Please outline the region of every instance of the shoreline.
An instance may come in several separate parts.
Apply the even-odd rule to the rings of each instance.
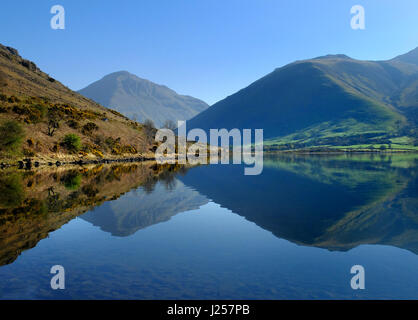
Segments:
[[[413,154],[418,152],[417,150],[391,150],[393,151],[381,150],[334,150],[313,151],[305,150],[275,150],[273,151],[263,151],[263,153],[268,154],[396,154],[409,153]]]
[[[79,166],[97,164],[128,163],[136,163],[150,161],[156,161],[157,157],[149,155],[148,156],[144,156],[113,158],[91,159],[80,159],[76,160],[74,159],[50,158],[46,159],[38,158],[27,158],[4,161],[0,162],[0,169],[12,168],[15,167],[18,169],[29,169],[41,167],[56,167],[72,165],[77,165]],[[263,154],[270,155],[280,154],[305,155],[326,155],[349,154],[363,154],[382,155],[405,154],[418,154],[418,151],[414,150],[390,150],[392,151],[384,150],[321,150],[312,151],[306,150],[277,150],[273,151],[263,151]],[[178,154],[174,157],[178,160]]]

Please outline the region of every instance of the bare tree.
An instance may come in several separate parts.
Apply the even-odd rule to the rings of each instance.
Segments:
[[[54,110],[50,110],[48,113],[48,130],[47,134],[52,137],[55,132],[60,126],[60,120],[58,114]]]
[[[177,127],[174,121],[172,120],[166,120],[164,123],[163,128],[164,128],[174,131]]]
[[[151,129],[155,129],[155,125],[153,121],[150,119],[146,119],[143,124],[145,128],[146,127],[151,128]]]
[[[150,143],[154,140],[155,130],[156,132],[155,126],[153,121],[149,119],[146,119],[143,124],[145,134],[147,137],[149,143]]]

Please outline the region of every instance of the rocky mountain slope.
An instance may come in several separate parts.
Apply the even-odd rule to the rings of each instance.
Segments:
[[[0,45],[0,155],[3,163],[18,158],[33,158],[42,161],[74,159],[90,159],[131,157],[149,153],[153,145],[152,128],[146,128],[140,124],[129,119],[118,112],[104,107],[89,99],[71,90],[39,69],[36,64],[21,57],[16,49]]]

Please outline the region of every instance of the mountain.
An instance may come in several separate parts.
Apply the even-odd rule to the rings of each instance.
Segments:
[[[237,128],[264,129],[264,138],[276,147],[293,148],[325,145],[330,146],[347,146],[369,144],[390,144],[394,146],[399,142],[412,144],[417,135],[416,131],[418,103],[417,89],[418,81],[417,49],[389,61],[366,61],[356,60],[344,55],[329,55],[307,60],[298,61],[277,69],[243,89],[217,103],[188,121],[188,129],[199,128],[206,130],[213,128]]]
[[[91,100],[71,90],[39,69],[34,62],[22,58],[16,49],[0,45],[0,156],[2,161],[6,161],[24,157],[31,158],[41,161],[91,159],[130,156],[136,154],[149,152],[152,145],[151,133],[146,130],[139,124],[130,120],[116,111],[106,108]]]
[[[188,120],[209,107],[206,103],[193,97],[181,95],[165,86],[159,85],[147,80],[138,77],[126,71],[121,71],[107,75],[101,79],[80,90],[79,93],[105,106],[115,109],[130,118],[142,122],[148,119],[152,120],[158,128],[162,126],[166,120],[174,120],[177,124],[177,120]]]

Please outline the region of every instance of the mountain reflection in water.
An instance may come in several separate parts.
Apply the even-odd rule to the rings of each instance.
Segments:
[[[279,252],[271,250],[269,259],[258,257],[256,251],[237,253],[244,248],[238,241],[250,244],[253,238],[261,237],[261,230],[268,231],[278,240],[283,239],[305,247],[315,247],[344,253],[362,245],[385,245],[408,250],[418,260],[418,190],[417,186],[418,158],[413,154],[390,155],[343,155],[331,156],[295,155],[265,156],[263,173],[258,176],[244,176],[242,168],[237,165],[215,165],[186,168],[174,165],[158,166],[152,163],[107,166],[63,167],[52,170],[48,168],[32,171],[4,170],[0,172],[0,267],[0,283],[7,278],[0,288],[0,297],[19,297],[20,289],[14,289],[10,274],[18,273],[25,268],[41,268],[41,258],[49,262],[57,254],[45,249],[52,246],[76,265],[76,260],[84,256],[84,271],[102,259],[107,268],[87,276],[103,280],[103,288],[93,292],[69,291],[62,298],[246,298],[301,298],[304,292],[319,297],[347,297],[351,294],[329,290],[318,294],[313,286],[304,285],[292,294],[268,287],[269,280],[262,281],[251,268],[251,262],[234,276],[222,273],[239,267],[231,261],[242,259],[252,259],[262,264],[257,270],[268,266]],[[109,276],[107,269],[115,262],[122,268],[133,268],[123,262],[128,251],[134,265],[151,268],[155,257],[164,270],[159,273],[154,269],[150,282],[138,292],[113,273],[115,286],[123,287],[116,293],[106,295],[103,290],[111,289],[104,279]],[[59,241],[48,238],[56,229],[72,241],[80,241],[77,229],[88,224],[95,228],[84,232],[100,237],[96,230],[109,235],[106,240],[86,242],[82,247],[69,249]],[[172,286],[183,278],[177,274],[183,268],[176,265],[177,258],[198,277],[226,278],[212,282],[205,278],[207,295],[193,281],[177,291]],[[31,279],[37,297],[51,298],[51,293],[38,289],[41,279]],[[231,282],[228,293],[220,294],[218,281]],[[258,250],[267,250],[274,244],[272,239],[258,243]],[[212,257],[214,261],[198,264],[200,251]],[[418,288],[408,288],[401,297],[411,297],[411,292],[417,294]],[[208,247],[205,232],[210,232],[213,243]],[[233,286],[238,285],[246,287],[245,291],[234,291]],[[159,237],[165,248],[153,245]],[[242,278],[236,284],[232,279],[241,273]],[[247,232],[246,236],[238,234],[241,227]],[[304,280],[303,272],[294,279]],[[254,229],[247,223],[254,223],[258,230]],[[224,263],[227,269],[216,269]],[[310,251],[304,259],[316,253]],[[178,256],[170,256],[173,249]],[[283,266],[277,276],[287,268]],[[110,255],[107,261],[102,254]],[[211,271],[205,270],[213,263]],[[22,252],[34,253],[24,256]],[[383,297],[392,297],[388,292]]]
[[[322,247],[332,250],[347,250],[361,244],[386,244],[401,247],[418,254],[418,216],[417,159],[414,155],[394,156],[323,156],[265,157],[264,170],[261,176],[244,176],[236,166],[222,166],[200,167],[193,170],[180,179],[187,185],[192,187],[221,205],[255,223],[278,237],[303,245]]]

